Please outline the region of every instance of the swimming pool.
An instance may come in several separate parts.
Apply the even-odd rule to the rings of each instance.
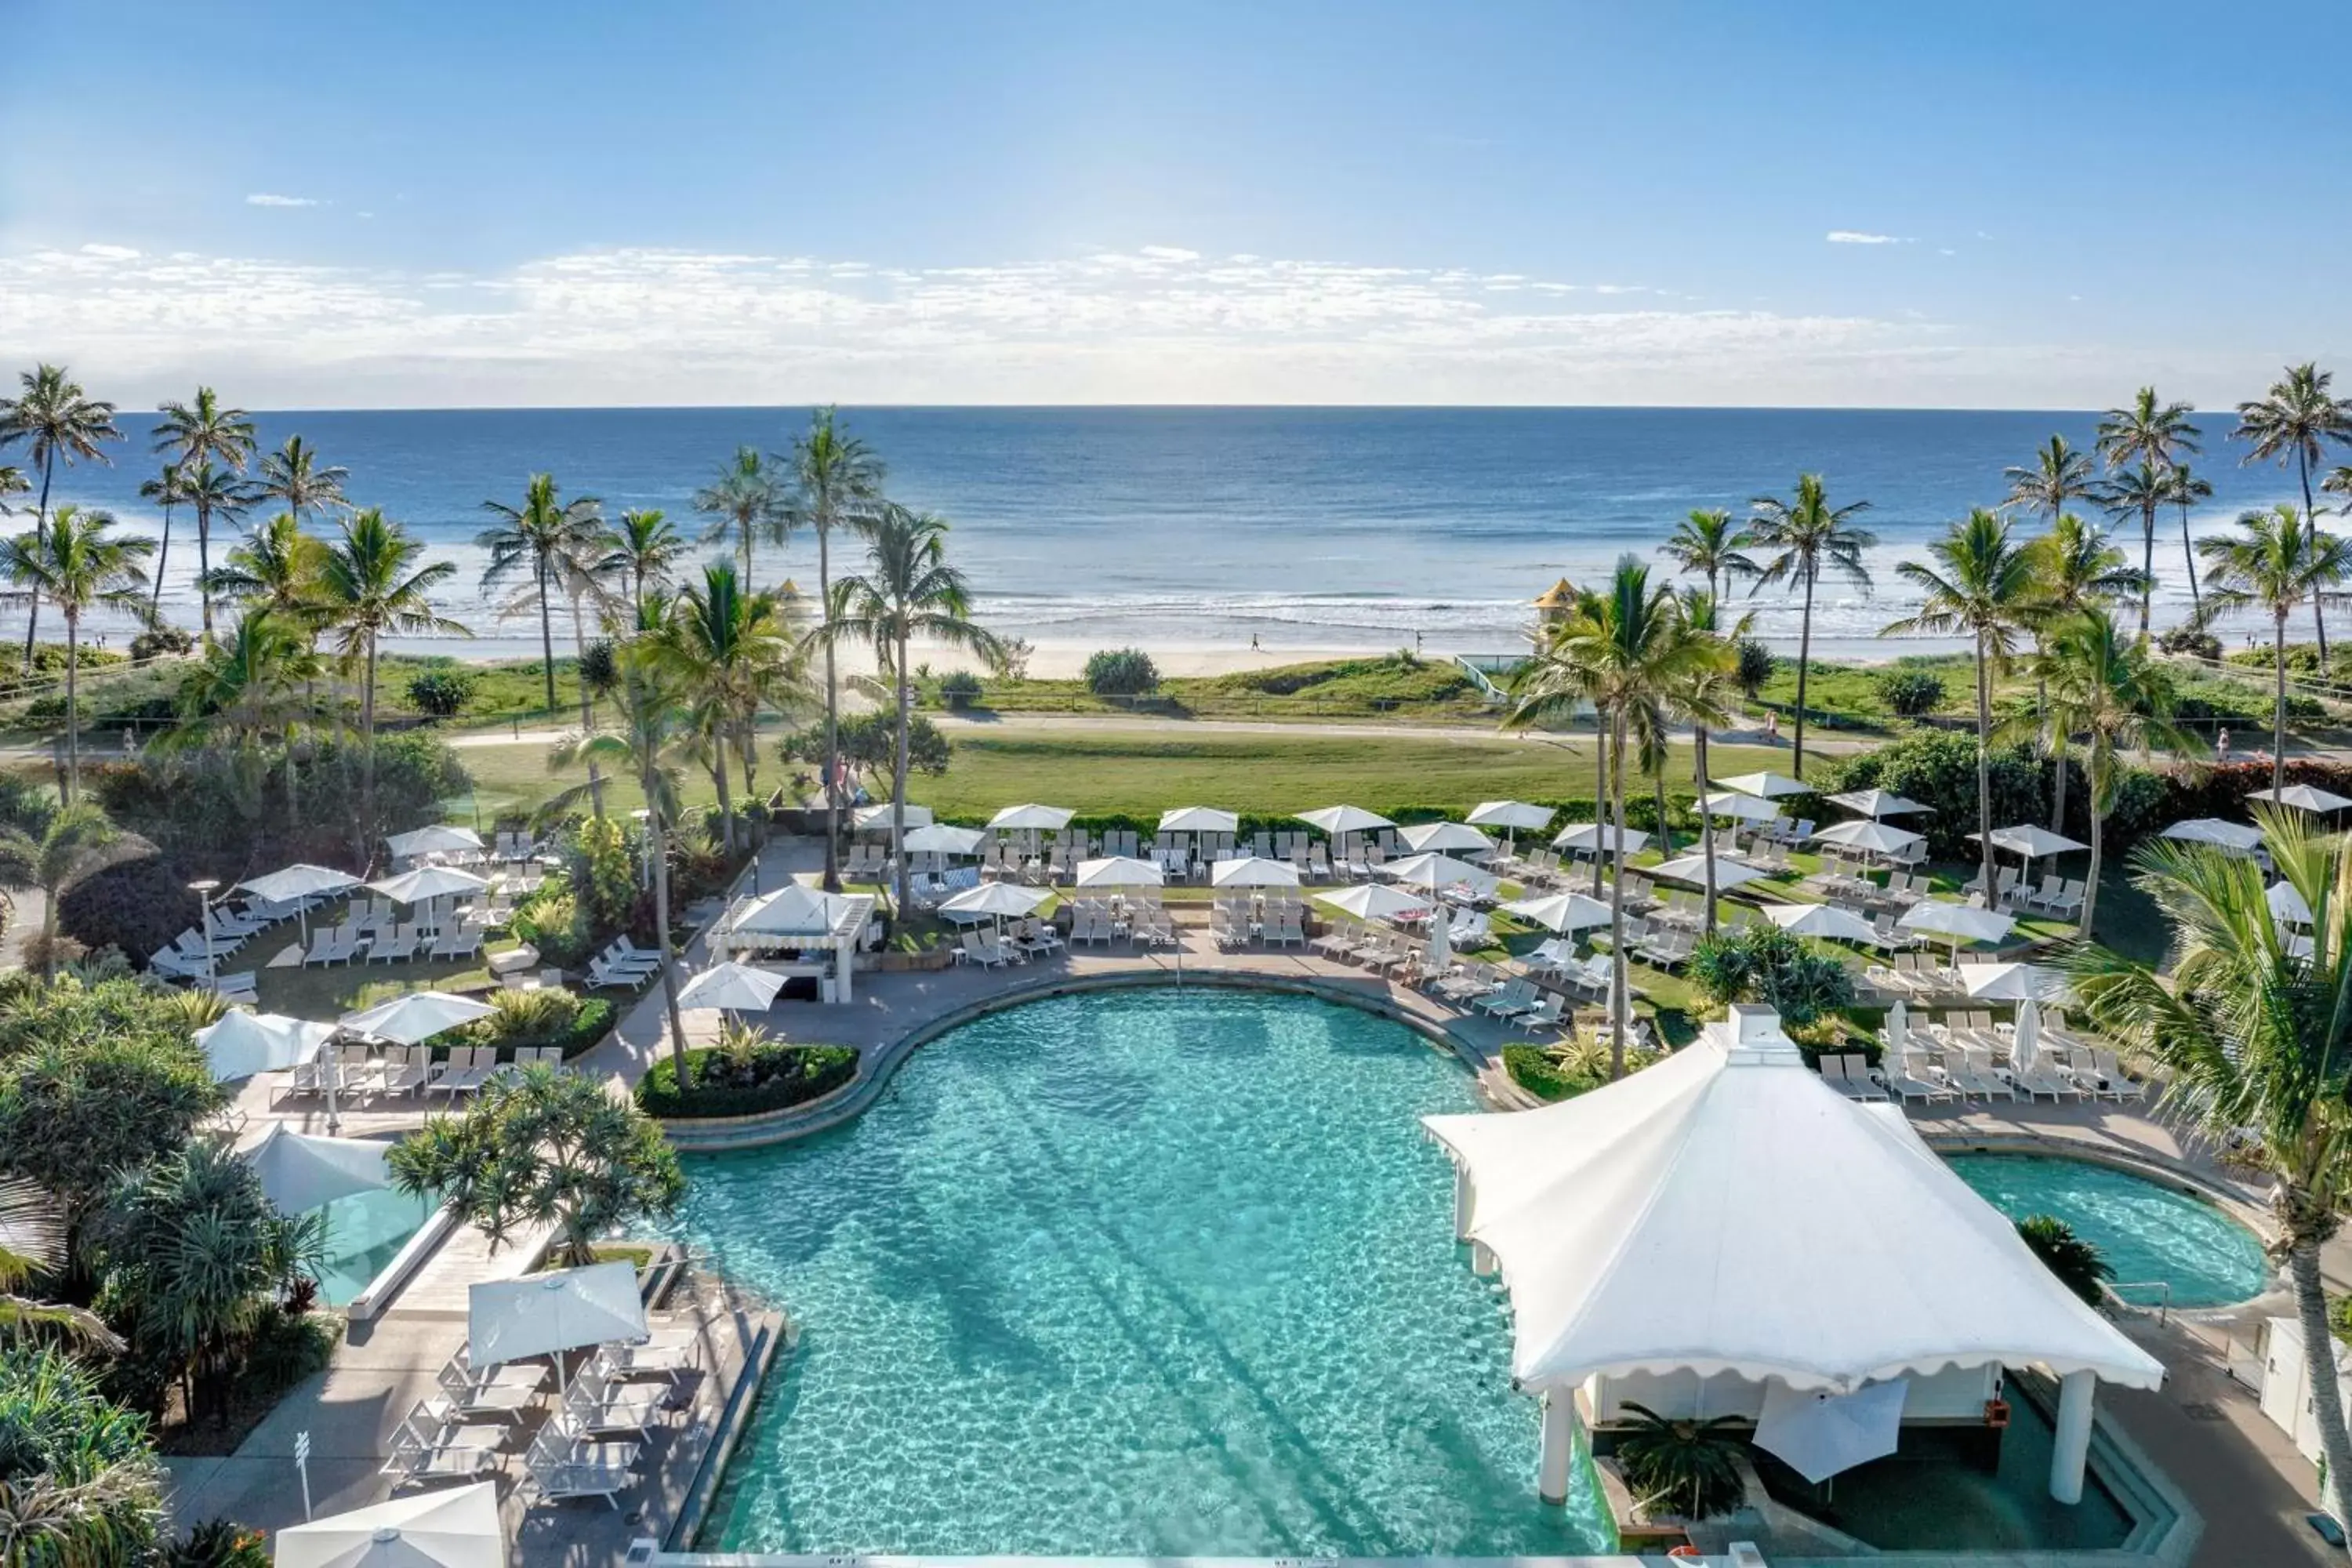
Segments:
[[[879,1102],[852,1124],[799,1143],[693,1162],[687,1204],[688,1237],[793,1313],[803,1337],[774,1374],[736,1457],[705,1544],[740,1552],[1221,1555],[1574,1554],[1614,1544],[1587,1477],[1563,1510],[1537,1502],[1538,1408],[1509,1390],[1507,1302],[1470,1272],[1452,1236],[1450,1164],[1416,1125],[1420,1114],[1475,1107],[1469,1075],[1398,1025],[1312,999],[1192,987],[1041,1000],[957,1028],[909,1058]]]
[[[348,1195],[323,1205],[326,1217],[325,1254],[313,1264],[312,1272],[320,1286],[320,1300],[330,1306],[346,1306],[358,1296],[430,1217],[434,1205],[429,1199],[384,1189]]]
[[[2060,1218],[2100,1249],[2121,1283],[2169,1281],[2171,1306],[2190,1308],[2231,1305],[2263,1293],[2273,1272],[2253,1233],[2210,1202],[2110,1166],[2053,1156],[1959,1152],[1948,1157],[1948,1163],[1970,1186],[2013,1220],[2042,1213]],[[2154,1301],[2158,1292],[2124,1291],[2128,1300]]]

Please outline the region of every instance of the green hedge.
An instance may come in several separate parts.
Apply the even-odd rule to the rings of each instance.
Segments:
[[[641,1110],[664,1120],[746,1116],[811,1101],[852,1080],[856,1073],[858,1052],[848,1047],[771,1043],[748,1053],[730,1053],[708,1047],[688,1051],[693,1087],[682,1095],[677,1088],[675,1058],[665,1050],[634,1091]]]
[[[1514,1082],[1542,1101],[1551,1102],[1572,1098],[1600,1086],[1601,1080],[1569,1072],[1541,1047],[1529,1044],[1507,1045],[1502,1051],[1506,1070]]]
[[[542,1033],[489,1038],[484,1033],[494,1020],[487,1020],[467,1026],[469,1043],[476,1046],[491,1045],[498,1047],[500,1060],[512,1060],[516,1049],[560,1047],[567,1061],[593,1048],[615,1025],[615,1005],[610,997],[591,996],[583,998],[570,1026]]]

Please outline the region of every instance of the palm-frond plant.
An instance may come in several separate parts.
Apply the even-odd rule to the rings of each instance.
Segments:
[[[182,721],[160,740],[165,749],[205,746],[225,736],[235,746],[240,774],[249,773],[255,796],[264,764],[262,743],[273,734],[285,741],[284,773],[290,832],[299,832],[299,776],[293,734],[310,710],[310,696],[322,669],[306,632],[271,609],[257,605],[245,610],[227,637],[213,645],[182,683],[177,698]]]
[[[712,482],[693,496],[695,509],[710,516],[712,520],[700,538],[703,543],[734,543],[743,581],[747,586],[754,586],[754,542],[762,540],[782,547],[786,542],[792,514],[785,505],[782,479],[754,446],[741,446]]]
[[[0,574],[58,609],[67,627],[66,698],[67,763],[62,795],[70,802],[78,792],[79,778],[79,635],[83,617],[94,607],[110,607],[144,621],[150,614],[143,562],[153,552],[154,542],[144,537],[115,538],[109,534],[116,521],[108,511],[82,509],[69,503],[58,507],[45,529],[27,531],[0,543]]]
[[[1792,773],[1801,780],[1804,771],[1804,740],[1811,617],[1816,587],[1824,570],[1837,573],[1867,591],[1871,584],[1863,553],[1877,542],[1874,534],[1853,525],[1851,520],[1871,505],[1866,500],[1832,509],[1820,474],[1801,474],[1792,498],[1758,497],[1751,501],[1752,516],[1744,538],[1750,548],[1773,552],[1757,574],[1750,595],[1786,581],[1801,583],[1803,590],[1792,757]]]
[[[1680,609],[1688,631],[1713,657],[1693,661],[1668,696],[1669,710],[1692,725],[1694,740],[1694,784],[1702,800],[1709,790],[1708,752],[1710,731],[1726,723],[1738,683],[1737,641],[1747,635],[1753,616],[1742,616],[1735,622],[1728,622],[1721,602],[1712,592],[1687,591],[1679,597]],[[1713,816],[1703,809],[1699,813],[1704,873],[1704,932],[1710,934],[1716,931],[1717,896]]]
[[[280,448],[263,457],[258,491],[261,497],[278,500],[299,521],[310,520],[324,508],[348,506],[344,487],[350,474],[344,467],[321,463],[315,447],[298,434],[289,436]]]
[[[40,889],[46,896],[39,943],[46,971],[57,949],[58,900],[68,886],[105,864],[121,839],[121,833],[100,807],[92,802],[79,801],[61,805],[37,825],[0,826],[0,886]]]
[[[684,560],[689,546],[659,508],[624,510],[614,529],[603,566],[605,572],[629,584],[632,607],[643,605],[648,590],[666,590],[678,563]]]
[[[560,555],[583,556],[603,545],[603,525],[598,498],[582,496],[565,502],[551,474],[537,473],[529,477],[523,501],[519,507],[487,500],[481,506],[501,521],[477,535],[476,543],[489,554],[480,583],[486,591],[521,573],[530,575],[524,603],[536,609],[541,623],[545,707],[551,715],[557,707],[552,647],[552,600],[556,558]]]
[[[2214,491],[2210,481],[2195,473],[2186,461],[2180,461],[2170,469],[2168,499],[2179,508],[2185,563],[2192,596],[2192,618],[2201,626],[2204,609],[2198,572],[2195,543],[2190,528],[2190,510],[2197,502],[2212,498]]]
[[[829,555],[831,535],[839,528],[864,528],[870,521],[881,493],[885,468],[877,456],[842,426],[834,407],[814,410],[808,430],[794,441],[787,467],[796,493],[790,501],[790,521],[814,531],[819,549],[818,614],[829,614],[833,603]],[[838,682],[833,637],[824,637],[824,757],[823,784],[827,807],[824,886],[827,891],[839,891],[839,844],[845,804],[839,740]]]
[[[2347,578],[2352,576],[2352,542],[2307,524],[2291,503],[2283,503],[2266,511],[2250,511],[2240,516],[2237,533],[2210,536],[2198,543],[2205,559],[2211,616],[2255,610],[2267,615],[2273,623],[2274,664],[2274,733],[2273,753],[2273,788],[2283,785],[2286,727],[2286,628],[2289,616],[2305,604],[2339,596]]]
[[[1732,1434],[1739,1417],[1669,1418],[1643,1405],[1627,1400],[1621,1407],[1633,1418],[1615,1439],[1614,1455],[1639,1507],[1646,1510],[1662,1509],[1695,1521],[1731,1512],[1744,1501],[1745,1483],[1738,1461],[1746,1445]]]
[[[201,588],[201,577],[210,570],[209,540],[212,523],[216,513],[230,521],[256,494],[243,478],[257,447],[254,424],[244,409],[224,405],[212,387],[201,385],[192,402],[167,402],[161,405],[154,436],[154,451],[167,456],[184,473],[197,521],[203,637],[209,643],[214,632],[211,596]]]
[[[2045,649],[2048,633],[2089,611],[2126,596],[2146,585],[2141,573],[2130,567],[2107,533],[2072,512],[2061,512],[2047,533],[2027,543],[2034,576],[2032,624],[2038,652]],[[2051,726],[2038,738],[2046,744],[2053,763],[2051,832],[2064,833],[2068,752],[2065,732]],[[2046,684],[2037,665],[2037,709],[2047,708]]]
[[[57,464],[88,460],[110,467],[100,444],[125,439],[113,422],[115,405],[89,397],[62,366],[44,363],[20,374],[20,394],[13,399],[0,399],[0,451],[22,441],[41,476],[36,510],[35,532],[46,531],[51,485]],[[24,671],[30,674],[40,608],[36,600],[29,614],[23,658]]]
[[[0,1356],[0,1563],[58,1568],[96,1568],[148,1562],[165,1531],[164,1472],[156,1461],[144,1418],[110,1401],[100,1387],[98,1372],[51,1348]]]
[[[2116,477],[2111,491],[2114,502],[2139,513],[2143,527],[2143,579],[2138,634],[2147,637],[2153,579],[2153,543],[2157,509],[2169,498],[2169,483],[2184,457],[2200,452],[2200,431],[2189,419],[2192,405],[2163,402],[2152,386],[2142,386],[2130,405],[2108,410],[2099,423],[2095,445]]]
[[[1755,575],[1759,568],[1741,549],[1749,541],[1734,522],[1730,511],[1718,509],[1697,509],[1688,512],[1661,550],[1684,571],[1702,576],[1708,596],[1718,596],[1738,577]]]
[[[157,552],[156,568],[151,586],[151,615],[160,616],[160,594],[165,575],[175,508],[188,500],[187,490],[176,464],[166,462],[156,477],[142,481],[138,492],[141,498],[160,504],[163,513],[163,526]]]
[[[2018,1236],[2050,1272],[2076,1297],[2095,1310],[2105,1307],[2103,1286],[2115,1278],[2115,1270],[2096,1246],[2082,1237],[2065,1221],[2049,1214],[2030,1215],[2016,1222]]]
[[[68,1227],[62,1205],[37,1184],[17,1177],[0,1177],[0,1346],[18,1350],[29,1342],[55,1339],[81,1348],[120,1351],[121,1342],[97,1315],[80,1307],[33,1300],[23,1293],[38,1279],[61,1274],[67,1267]]]
[[[2263,397],[2238,405],[2239,422],[2230,437],[2251,445],[2242,464],[2268,461],[2294,466],[2300,484],[2305,524],[2315,535],[2318,524],[2311,475],[2331,444],[2352,442],[2352,400],[2338,400],[2332,392],[2332,374],[2309,363],[2289,366]],[[2326,668],[2327,649],[2324,607],[2315,596],[2312,604],[2320,665]]]
[[[705,566],[702,584],[683,588],[669,604],[667,622],[649,656],[665,660],[677,689],[691,708],[695,723],[708,742],[707,756],[719,798],[724,847],[731,855],[737,840],[730,761],[741,761],[749,783],[756,722],[762,707],[795,699],[803,659],[785,602],[773,594],[745,593],[733,561],[722,560]]]

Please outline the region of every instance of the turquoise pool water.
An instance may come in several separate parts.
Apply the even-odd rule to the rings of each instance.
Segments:
[[[789,1309],[803,1329],[735,1457],[709,1545],[743,1551],[1208,1555],[1570,1554],[1610,1545],[1598,1501],[1581,1489],[1564,1511],[1537,1502],[1537,1406],[1508,1390],[1507,1305],[1452,1241],[1450,1164],[1417,1127],[1419,1114],[1475,1107],[1468,1075],[1397,1025],[1307,999],[1190,989],[1055,998],[988,1017],[927,1046],[903,1067],[881,1101],[851,1125],[805,1142],[692,1163],[688,1237]]]
[[[425,1222],[432,1211],[431,1202],[387,1189],[342,1197],[324,1205],[326,1224],[325,1255],[312,1267],[324,1303],[342,1307],[359,1295]]]
[[[2256,1236],[2213,1204],[2119,1170],[2082,1161],[2028,1155],[1968,1153],[1950,1156],[1948,1163],[1970,1186],[2012,1219],[2046,1213],[2065,1221],[2103,1252],[2118,1282],[2169,1281],[2171,1305],[2194,1308],[2235,1304],[2263,1292],[2272,1273]],[[2155,1301],[2157,1291],[2125,1291],[2129,1300]]]

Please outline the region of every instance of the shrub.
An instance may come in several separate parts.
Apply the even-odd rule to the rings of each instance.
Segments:
[[[1503,1047],[1504,1067],[1513,1081],[1542,1101],[1552,1102],[1574,1097],[1607,1082],[1608,1067],[1605,1053],[1597,1074],[1578,1070],[1534,1044],[1509,1044]]]
[[[955,670],[941,679],[938,688],[941,700],[949,710],[961,711],[979,704],[983,695],[983,688],[978,677],[970,671]]]
[[[1837,959],[1811,948],[1800,938],[1771,925],[1755,925],[1722,931],[1698,942],[1687,964],[1687,976],[1702,996],[1718,1005],[1750,1001],[1773,1006],[1790,1029],[1802,1028],[1829,1013],[1853,1005],[1855,995],[1852,974]]]
[[[1744,1500],[1745,1485],[1738,1463],[1743,1446],[1729,1430],[1740,1418],[1670,1419],[1640,1404],[1628,1401],[1622,1407],[1634,1416],[1633,1424],[1618,1436],[1613,1453],[1639,1507],[1673,1512],[1696,1520],[1716,1517],[1738,1508]]]
[[[895,760],[896,731],[894,715],[877,710],[841,716],[836,735],[841,755],[853,772],[877,781],[888,781]],[[935,775],[946,773],[952,750],[947,738],[927,716],[917,712],[909,716],[908,739],[910,773]],[[785,762],[823,764],[825,742],[820,726],[787,737],[780,745],[780,754]]]
[[[1743,637],[1737,644],[1737,666],[1736,678],[1746,697],[1752,701],[1771,678],[1776,665],[1776,658],[1768,646],[1757,639]]]
[[[788,1044],[763,1037],[757,1042],[688,1051],[691,1089],[681,1095],[677,1088],[675,1058],[665,1051],[635,1088],[637,1104],[649,1115],[667,1119],[749,1115],[808,1102],[852,1080],[856,1074],[857,1052],[847,1047]]]
[[[1895,668],[1882,673],[1877,679],[1878,692],[1889,710],[1898,717],[1916,720],[1932,713],[1944,703],[1947,689],[1940,679],[1928,671]]]
[[[139,964],[201,920],[201,900],[186,885],[188,879],[151,844],[128,834],[114,851],[122,857],[72,883],[58,901],[58,929],[93,952],[114,945]]]
[[[499,990],[489,996],[494,1014],[467,1026],[452,1037],[452,1044],[498,1047],[503,1059],[511,1059],[517,1048],[560,1047],[567,1059],[594,1047],[612,1029],[616,1007],[612,999],[601,996],[583,998],[559,986],[520,991]]]
[[[2210,631],[2189,624],[2185,624],[2165,630],[2157,639],[2158,648],[2166,654],[2187,657],[2207,661],[2219,661],[2222,657],[2222,646],[2219,637]]]
[[[2051,1215],[2032,1215],[2015,1223],[2020,1237],[2060,1282],[2095,1310],[2103,1306],[2102,1285],[2115,1278],[2115,1270],[2095,1246],[2078,1236],[2069,1225]]]
[[[1927,836],[1932,856],[1947,860],[1972,859],[1976,847],[1965,837],[1977,825],[1977,741],[1973,734],[1927,730],[1900,738],[1874,751],[1832,762],[1824,770],[1822,794],[1876,787],[1905,795],[1932,808],[1933,815],[1916,821],[1916,829]],[[2041,764],[2021,748],[1997,748],[1991,759],[1991,810],[1996,825],[2042,820],[2048,810]]]
[[[578,901],[568,887],[548,885],[519,907],[509,918],[509,930],[519,940],[534,947],[545,963],[561,967],[576,967],[583,963],[600,946],[582,921]]]
[[[462,670],[436,670],[423,671],[411,679],[406,687],[407,701],[419,712],[436,721],[446,721],[460,712],[471,698],[475,688],[474,676]]]
[[[1131,648],[1098,651],[1088,658],[1082,675],[1088,690],[1097,696],[1139,695],[1153,692],[1160,685],[1160,675],[1150,657],[1140,649]]]
[[[0,1498],[6,1498],[10,1529],[0,1554],[10,1563],[42,1564],[142,1563],[164,1527],[163,1473],[153,1454],[145,1420],[105,1399],[92,1373],[55,1350],[15,1347],[0,1358]]]
[[[130,658],[137,662],[144,662],[163,656],[186,656],[194,650],[194,641],[192,633],[177,626],[165,625],[138,633],[130,643]]]
[[[270,1568],[272,1561],[267,1532],[220,1517],[196,1523],[184,1540],[164,1549],[161,1555],[162,1568]]]

